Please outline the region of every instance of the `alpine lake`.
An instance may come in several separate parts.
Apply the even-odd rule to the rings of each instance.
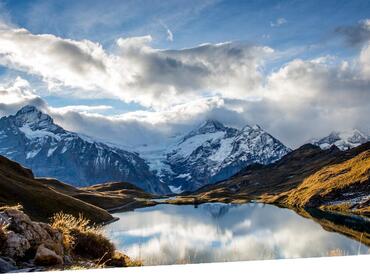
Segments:
[[[108,237],[112,239],[118,249],[124,252],[131,257],[142,260],[145,265],[161,265],[237,261],[294,258],[370,254],[369,240],[363,235],[369,233],[370,221],[352,217],[341,217],[314,212],[303,215],[292,210],[271,205],[257,203],[237,204],[207,203],[198,205],[181,205],[159,204],[155,206],[114,214],[119,220],[106,226],[104,230]]]

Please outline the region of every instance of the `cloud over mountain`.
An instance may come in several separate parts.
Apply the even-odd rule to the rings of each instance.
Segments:
[[[41,78],[50,87],[50,94],[60,94],[65,89],[79,90],[89,98],[96,93],[106,98],[117,98],[125,102],[137,102],[144,106],[142,110],[113,115],[100,114],[111,107],[79,106],[56,108],[50,106],[21,78],[12,83],[0,85],[1,100],[0,105],[1,115],[11,113],[28,103],[44,107],[60,124],[68,129],[99,137],[107,137],[109,141],[127,144],[143,144],[149,142],[161,142],[163,138],[185,131],[202,120],[211,118],[221,120],[227,125],[241,127],[247,124],[259,124],[292,148],[312,137],[319,137],[327,134],[334,128],[340,130],[359,128],[369,132],[368,115],[370,107],[370,41],[364,42],[356,57],[346,60],[331,56],[321,56],[311,59],[293,59],[276,68],[267,67],[284,52],[269,47],[233,42],[200,45],[192,48],[173,50],[162,50],[151,47],[153,38],[149,36],[120,38],[116,40],[116,45],[109,52],[98,43],[86,40],[81,41],[66,39],[47,34],[35,35],[24,29],[17,29],[2,25],[0,37],[0,64]]]

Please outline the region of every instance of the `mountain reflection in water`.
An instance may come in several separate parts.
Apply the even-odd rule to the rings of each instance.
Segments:
[[[344,235],[334,232],[326,231],[321,225],[310,219],[305,218],[290,210],[268,205],[252,203],[241,205],[231,205],[218,203],[197,205],[196,209],[193,205],[161,205],[115,214],[120,220],[105,227],[105,230],[109,237],[113,239],[117,247],[131,257],[141,259],[147,265],[233,261],[324,256],[339,255],[369,254],[369,247]]]

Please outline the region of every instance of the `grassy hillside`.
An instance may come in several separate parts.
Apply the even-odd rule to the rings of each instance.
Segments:
[[[123,182],[115,182],[102,184],[81,188],[77,188],[54,179],[46,178],[39,178],[38,181],[50,187],[59,192],[86,202],[107,210],[119,209],[120,210],[128,210],[140,207],[154,205],[154,202],[150,201],[154,196],[129,183]]]
[[[76,198],[70,196],[44,184],[35,179],[31,171],[12,161],[0,156],[0,206],[21,204],[25,212],[34,219],[40,221],[46,221],[56,213],[62,211],[77,216],[80,212],[87,218],[96,223],[101,223],[110,221],[114,218],[105,210]]]
[[[290,191],[278,195],[273,201],[297,207],[321,207],[327,209],[341,211],[346,211],[370,215],[370,151],[368,150],[347,161],[337,164],[330,165],[323,168],[306,178],[298,187]]]

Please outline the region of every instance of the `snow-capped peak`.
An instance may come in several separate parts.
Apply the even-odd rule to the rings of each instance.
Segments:
[[[346,150],[360,145],[370,140],[370,136],[363,132],[357,129],[351,129],[353,130],[341,131],[333,131],[327,136],[319,140],[315,139],[309,142],[318,146],[322,149],[327,149],[334,145],[338,147],[338,148],[342,150]]]
[[[28,126],[29,127],[33,130],[37,129],[41,129],[50,128],[55,129],[53,120],[49,115],[45,114],[36,108],[35,106],[27,105],[19,110],[16,114],[15,117],[15,124],[20,127],[24,126]]]
[[[177,143],[169,147],[163,154],[162,164],[158,164],[161,158],[143,155],[154,169],[163,181],[172,186],[181,187],[181,190],[194,190],[202,185],[224,179],[234,174],[247,165],[255,163],[267,164],[276,161],[289,152],[288,148],[257,125],[253,126],[246,125],[241,130],[234,128],[225,126],[220,122],[213,120],[208,120],[190,132]]]
[[[220,131],[225,131],[226,129],[226,127],[220,122],[216,120],[207,120],[204,122],[199,126],[195,129],[190,132],[184,137],[183,141],[196,135],[200,135],[204,134],[213,133]]]

